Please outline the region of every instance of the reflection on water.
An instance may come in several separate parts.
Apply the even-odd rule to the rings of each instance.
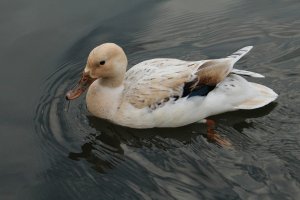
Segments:
[[[92,167],[99,172],[104,173],[106,170],[111,169],[120,162],[126,160],[126,156],[124,156],[124,151],[121,146],[122,144],[132,148],[147,148],[151,149],[153,147],[166,151],[174,149],[179,149],[192,143],[194,139],[202,135],[205,137],[205,133],[206,131],[203,126],[195,124],[183,127],[175,128],[140,129],[133,129],[111,124],[111,123],[92,116],[87,116],[89,126],[96,129],[96,133],[92,133],[85,136],[85,143],[81,147],[81,152],[77,153],[73,152],[69,153],[69,158],[74,160],[85,159],[92,164]],[[255,111],[249,111],[235,112],[228,114],[224,114],[214,118],[216,121],[221,120],[224,118],[231,118],[231,126],[239,132],[247,128],[253,127],[252,122],[248,123],[244,119],[251,118],[257,118],[265,115],[272,111],[276,104],[274,103],[259,110],[259,112]],[[240,135],[228,135],[236,144],[234,142],[234,148],[241,148],[241,146],[245,146],[249,140],[241,138]]]
[[[41,94],[35,94],[37,101],[34,117],[35,132],[32,137],[32,143],[38,155],[39,168],[33,172],[34,187],[26,188],[17,194],[22,198],[24,190],[29,199],[300,199],[300,164],[299,105],[300,101],[299,56],[300,34],[299,1],[239,1],[235,0],[217,1],[202,1],[190,0],[186,2],[173,0],[169,1],[148,1],[130,5],[130,10],[117,10],[110,16],[106,10],[107,17],[93,25],[88,23],[86,31],[75,40],[68,40],[63,54],[51,56],[50,63],[57,63],[46,69],[52,72],[39,82]],[[264,84],[278,92],[280,97],[273,103],[263,108],[249,111],[237,111],[211,117],[218,122],[216,130],[233,144],[233,149],[223,149],[205,139],[206,127],[201,124],[192,124],[186,127],[139,130],[118,126],[92,116],[87,112],[84,96],[68,104],[64,97],[65,92],[76,83],[85,64],[87,55],[92,48],[103,42],[115,42],[124,48],[129,60],[129,67],[143,60],[158,57],[169,57],[192,60],[223,57],[244,46],[254,45],[254,49],[247,56],[237,63],[237,68],[253,71],[264,74],[266,79],[246,79]],[[78,23],[83,24],[95,18],[94,12],[86,12],[86,16]],[[46,63],[49,51],[44,50],[40,52],[36,51],[35,57],[44,58]],[[43,74],[40,60],[38,65],[41,69],[33,71],[39,75]],[[57,37],[56,45],[67,40]],[[35,38],[38,34],[30,35],[26,38]],[[36,58],[33,63],[27,63],[36,67]],[[15,46],[21,47],[21,42]]]

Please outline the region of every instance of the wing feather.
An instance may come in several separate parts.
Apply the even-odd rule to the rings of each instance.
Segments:
[[[179,60],[175,59],[154,59],[152,60],[143,62],[131,68],[126,74],[124,94],[125,101],[129,102],[134,106],[138,108],[142,108],[148,106],[161,102],[172,97],[178,97],[182,96],[184,84],[191,81],[197,77],[195,74],[195,70],[197,67],[197,62],[192,66],[188,66],[189,62]]]
[[[163,102],[173,97],[179,98],[180,97],[200,95],[205,95],[212,90],[215,86],[226,78],[233,69],[233,65],[242,57],[253,48],[250,46],[241,49],[226,58],[210,60],[194,61],[186,61],[175,59],[166,59],[164,58],[148,60],[140,63],[134,66],[126,72],[124,93],[123,97],[123,101],[128,102],[137,108],[151,107],[155,104]],[[240,72],[245,74],[245,71],[238,71]]]

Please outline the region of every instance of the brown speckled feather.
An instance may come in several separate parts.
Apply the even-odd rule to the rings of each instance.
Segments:
[[[134,107],[141,108],[163,102],[173,97],[181,97],[183,93],[184,84],[196,80],[193,86],[205,84],[210,85],[216,84],[224,79],[228,74],[230,70],[230,62],[218,61],[202,61],[190,62],[174,59],[154,59],[152,60],[146,61],[139,64],[130,69],[126,74],[125,88],[124,93],[124,98],[134,106]]]
[[[200,67],[196,74],[198,75],[199,80],[198,84],[213,86],[224,80],[227,75],[229,74],[232,69],[232,65],[233,67],[231,60],[227,59],[221,59],[217,60],[211,60],[206,62],[202,65]]]
[[[226,58],[210,60],[194,61],[186,61],[175,59],[163,59],[165,58],[148,60],[140,63],[134,66],[126,72],[124,95],[123,97],[125,101],[130,102],[134,107],[139,108],[150,107],[155,104],[161,103],[173,97],[178,98],[182,97],[184,88],[186,83],[189,83],[188,90],[190,92],[204,85],[210,86],[214,86],[223,81],[233,69],[233,65],[237,61],[252,49],[252,45],[241,49],[235,52]],[[246,71],[241,71],[241,73],[246,73]]]

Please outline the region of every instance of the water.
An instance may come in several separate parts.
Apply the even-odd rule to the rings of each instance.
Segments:
[[[78,1],[30,1],[1,2],[1,43],[0,52],[2,91],[0,102],[1,107],[0,164],[0,199],[186,199],[300,199],[300,111],[299,106],[300,100],[300,46],[300,4],[298,0],[276,1],[240,1],[236,0],[216,1],[204,0],[200,2],[195,0],[145,1],[130,0],[126,2],[112,1],[89,1],[89,3]],[[159,129],[137,130],[121,127],[90,116],[85,105],[84,96],[68,105],[64,98],[64,94],[78,79],[90,50],[97,45],[108,41],[117,43],[123,47],[129,59],[129,67],[143,60],[158,57],[171,57],[189,60],[223,57],[244,46],[254,45],[254,49],[244,58],[236,64],[237,68],[254,71],[266,75],[265,79],[248,79],[264,84],[273,89],[280,95],[274,103],[257,110],[232,112],[212,117],[217,123],[216,131],[233,143],[233,149],[224,149],[206,141],[204,125],[197,124],[171,129]]]

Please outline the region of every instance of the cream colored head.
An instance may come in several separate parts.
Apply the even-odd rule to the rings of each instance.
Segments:
[[[123,81],[125,74],[127,66],[127,58],[122,48],[117,45],[113,43],[105,43],[93,49],[90,53],[88,57],[86,66],[84,71],[90,75],[90,77],[95,78],[102,78],[104,82],[106,81],[107,82],[111,81],[112,84],[121,81]]]
[[[87,63],[81,78],[76,87],[66,93],[66,99],[71,100],[79,97],[95,80],[99,79],[99,83],[104,86],[109,87],[118,87],[122,84],[124,79],[127,66],[127,58],[122,48],[117,45],[113,43],[105,43],[93,49],[88,56]]]

